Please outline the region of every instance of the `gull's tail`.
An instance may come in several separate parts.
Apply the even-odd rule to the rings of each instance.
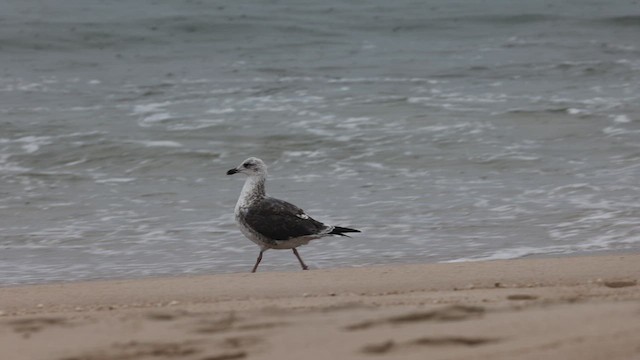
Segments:
[[[343,236],[349,237],[350,236],[343,234],[345,233],[358,232],[362,232],[359,230],[343,227],[336,226],[327,234]]]

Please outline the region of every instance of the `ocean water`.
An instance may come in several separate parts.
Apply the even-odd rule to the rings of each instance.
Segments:
[[[270,165],[269,194],[297,204],[318,220],[363,230],[352,238],[325,238],[298,249],[311,268],[515,258],[529,256],[640,250],[640,6],[634,1],[421,1],[135,1],[70,0],[62,2],[5,0],[0,18],[0,285],[164,275],[201,274],[250,271],[259,249],[241,235],[234,223],[233,209],[244,178],[224,175],[248,156],[259,156]],[[295,270],[300,267],[290,251],[268,251],[260,270]]]

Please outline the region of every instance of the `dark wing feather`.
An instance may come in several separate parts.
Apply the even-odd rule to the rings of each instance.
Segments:
[[[286,240],[303,236],[314,235],[319,233],[328,227],[324,224],[313,219],[304,213],[304,211],[296,206],[285,201],[272,198],[265,198],[258,203],[252,205],[245,215],[245,220],[247,224],[256,231],[269,239],[278,240]]]

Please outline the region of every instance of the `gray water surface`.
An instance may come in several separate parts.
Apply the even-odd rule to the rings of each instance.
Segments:
[[[233,208],[244,179],[224,175],[248,156],[259,156],[271,166],[267,192],[301,206],[317,220],[362,229],[354,238],[326,238],[299,249],[311,268],[488,259],[640,249],[640,6],[630,1],[517,2],[498,0],[475,2],[434,0],[381,2],[307,1],[67,1],[4,1],[0,18],[0,285],[90,279],[249,271],[259,250],[234,225]],[[295,270],[299,266],[291,252],[267,252],[260,270]]]

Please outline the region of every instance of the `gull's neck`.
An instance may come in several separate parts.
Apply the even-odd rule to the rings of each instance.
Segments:
[[[249,176],[245,182],[240,195],[238,201],[236,205],[236,210],[243,208],[249,207],[253,203],[262,199],[266,196],[265,191],[265,186],[266,174],[264,175],[259,175]]]

